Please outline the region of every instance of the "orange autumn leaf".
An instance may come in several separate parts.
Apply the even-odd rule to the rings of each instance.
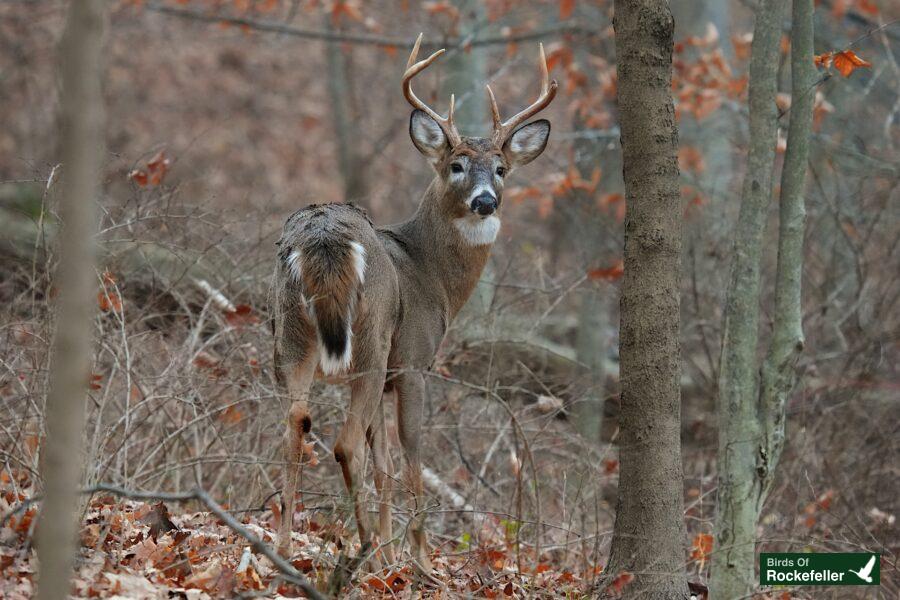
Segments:
[[[542,197],[538,199],[537,209],[538,215],[541,219],[546,219],[551,214],[553,207],[553,197]]]
[[[238,424],[245,419],[244,413],[236,406],[227,406],[227,408],[219,414],[219,419],[226,424],[234,425]]]
[[[741,60],[747,60],[750,56],[750,52],[753,36],[752,32],[739,35],[734,35],[731,37],[732,43],[734,49],[735,57]]]
[[[171,162],[165,155],[164,151],[161,150],[148,161],[146,168],[140,169],[134,169],[128,173],[128,177],[141,187],[145,187],[149,185],[156,186],[160,185],[169,169]]]
[[[90,375],[89,386],[91,390],[98,390],[102,389],[102,384],[103,376],[100,374],[93,373]]]
[[[574,575],[568,570],[564,570],[557,578],[557,583],[571,583],[575,581]]]
[[[814,66],[821,68],[827,68],[831,65],[833,58],[833,52],[827,52],[822,54],[813,56]]]
[[[850,5],[850,0],[834,0],[831,12],[833,17],[838,19],[843,18],[847,11]]]
[[[119,313],[123,310],[122,301],[118,294],[104,290],[101,290],[97,295],[98,307],[104,312],[111,312]]]
[[[574,59],[573,52],[571,48],[562,44],[557,44],[548,48],[546,56],[548,71],[552,71],[558,65],[564,68],[568,68],[572,63]]]
[[[599,205],[604,208],[608,208],[609,207],[623,202],[624,198],[623,194],[619,193],[610,193],[606,194],[599,199]]]
[[[252,309],[249,305],[243,304],[235,306],[235,310],[226,312],[225,317],[226,322],[231,326],[236,328],[240,328],[244,326],[251,326],[259,323],[260,321],[259,317],[254,314]]]
[[[538,199],[546,195],[538,187],[515,187],[508,189],[505,193],[505,198],[515,203],[520,203],[529,199]]]
[[[588,270],[587,277],[592,280],[615,281],[621,278],[624,273],[624,262],[620,260],[608,267]]]
[[[430,15],[445,14],[451,19],[456,20],[459,16],[459,10],[454,6],[448,2],[444,1],[439,1],[435,2],[425,2],[422,6]]]
[[[170,160],[165,155],[164,151],[159,151],[147,164],[147,171],[152,185],[157,185],[161,184],[170,166]]]
[[[407,584],[407,580],[403,577],[401,573],[395,572],[390,572],[383,577],[375,575],[366,580],[366,584],[373,589],[381,592],[385,592],[395,594],[403,590]]]
[[[622,572],[612,580],[610,584],[610,588],[617,594],[621,594],[627,585],[634,579],[634,574],[627,572]]]
[[[331,12],[332,23],[336,24],[340,21],[341,17],[345,16],[349,19],[360,22],[363,21],[363,16],[355,2],[351,2],[348,0],[334,2]]]
[[[616,459],[605,459],[604,462],[604,470],[605,474],[609,475],[615,473],[618,469],[619,465],[619,461]]]
[[[148,174],[144,170],[136,169],[129,172],[128,177],[141,187],[145,187],[149,182],[149,178]]]
[[[303,454],[308,460],[307,466],[311,467],[315,467],[319,464],[319,460],[318,455],[314,448],[314,442],[304,443],[302,444],[303,448]]]
[[[678,157],[679,168],[683,171],[690,171],[699,174],[705,170],[705,164],[703,155],[696,147],[690,146],[682,146],[678,151],[677,157]]]
[[[711,534],[699,533],[693,538],[692,545],[691,559],[705,561],[710,555],[712,551],[714,538]]]
[[[828,490],[820,495],[817,499],[816,503],[819,509],[826,511],[830,509],[831,504],[834,497],[834,490]]]
[[[852,74],[855,69],[862,67],[872,67],[871,63],[861,58],[850,50],[845,50],[834,55],[833,64],[835,69],[839,71],[843,77],[847,77]]]
[[[725,91],[731,98],[737,98],[741,96],[747,88],[749,79],[747,75],[730,80],[726,85]]]
[[[879,7],[874,0],[857,0],[856,3],[858,10],[861,12],[874,16],[878,15],[879,11]]]
[[[559,16],[560,20],[564,20],[569,18],[572,16],[575,6],[575,0],[561,0],[559,4],[560,11]]]

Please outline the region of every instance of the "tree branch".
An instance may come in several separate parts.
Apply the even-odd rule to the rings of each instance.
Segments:
[[[369,45],[398,49],[411,48],[414,42],[412,38],[399,38],[367,34],[320,30],[297,27],[278,22],[231,16],[225,16],[189,8],[176,8],[153,2],[147,2],[142,6],[146,10],[180,18],[218,24],[225,23],[255,30],[314,40]],[[515,35],[499,35],[480,38],[464,37],[439,40],[423,40],[421,46],[426,49],[446,48],[453,49],[468,47],[498,45],[543,39],[567,34],[594,35],[598,33],[590,28],[569,24],[561,24]]]

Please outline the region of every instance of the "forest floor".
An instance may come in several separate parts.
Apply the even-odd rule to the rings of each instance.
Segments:
[[[181,598],[193,600],[242,597],[288,598],[306,597],[267,557],[252,550],[250,542],[209,512],[189,512],[162,502],[137,502],[101,492],[93,495],[85,508],[80,535],[80,549],[72,596],[80,598]],[[368,598],[409,597],[449,598],[467,596],[485,598],[583,597],[600,572],[599,568],[584,573],[558,569],[547,563],[534,564],[530,557],[515,551],[516,543],[499,535],[496,543],[471,548],[464,544],[444,545],[433,552],[434,571],[430,581],[417,576],[408,564],[398,564],[373,573],[364,568],[357,570],[336,596]],[[289,563],[321,589],[328,589],[336,566],[346,564],[351,556],[358,556],[360,544],[349,542],[354,536],[340,521],[322,524],[299,503],[295,514],[294,551]],[[30,543],[38,512],[34,504],[8,520],[0,529],[0,597],[10,600],[31,599],[35,589],[37,568],[35,552]],[[271,501],[269,508],[234,511],[246,531],[273,547],[280,518],[277,501]],[[0,504],[10,505],[10,499],[29,497],[22,484],[27,484],[27,476],[15,485],[6,476]],[[624,573],[611,584],[615,594],[623,593],[632,577]]]

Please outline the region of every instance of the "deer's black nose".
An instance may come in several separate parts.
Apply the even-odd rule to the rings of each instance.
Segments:
[[[473,199],[471,203],[471,210],[476,213],[482,216],[487,216],[492,214],[496,211],[498,204],[497,198],[495,198],[492,194],[485,192]]]

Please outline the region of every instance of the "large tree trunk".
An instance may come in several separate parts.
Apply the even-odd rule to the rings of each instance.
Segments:
[[[759,8],[751,57],[750,90],[750,157],[735,238],[731,283],[728,291],[718,405],[720,423],[716,531],[717,550],[712,557],[710,589],[712,599],[727,599],[748,596],[756,586],[755,549],[757,521],[774,477],[774,468],[780,456],[784,437],[784,404],[795,383],[795,363],[803,344],[800,295],[804,217],[803,193],[815,90],[815,71],[813,65],[813,0],[794,0],[792,32],[792,100],[788,144],[782,176],[774,330],[762,374],[762,386],[757,378],[760,250],[770,195],[777,121],[774,99],[776,90],[775,72],[783,6],[781,0],[766,0]]]
[[[92,354],[92,317],[96,303],[97,284],[94,261],[94,239],[96,232],[95,206],[99,189],[99,176],[102,158],[103,118],[101,84],[101,62],[106,0],[81,0],[70,3],[67,21],[59,51],[62,87],[61,96],[61,154],[64,177],[64,188],[60,209],[63,224],[55,282],[59,293],[56,333],[54,338],[49,392],[45,406],[46,438],[42,453],[42,474],[45,496],[37,529],[37,547],[40,566],[39,597],[43,600],[60,600],[67,597],[75,551],[77,491],[82,469],[82,436],[85,398]]]
[[[689,595],[684,568],[683,480],[680,447],[680,355],[679,328],[682,213],[677,158],[677,134],[671,90],[674,21],[665,0],[616,0],[614,20],[618,79],[618,95],[627,211],[625,222],[624,278],[621,293],[620,356],[621,360],[620,479],[612,545],[607,572],[610,578],[625,570],[635,576],[628,593],[629,597],[687,599]]]

